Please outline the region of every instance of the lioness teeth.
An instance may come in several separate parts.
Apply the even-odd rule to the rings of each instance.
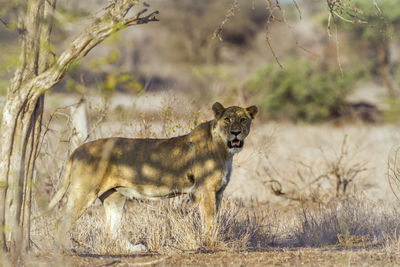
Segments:
[[[241,144],[241,141],[239,140],[232,140],[231,143],[232,148],[233,147],[237,146],[238,148]]]

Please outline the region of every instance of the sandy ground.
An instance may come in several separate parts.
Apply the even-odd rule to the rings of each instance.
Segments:
[[[319,175],[327,172],[329,165],[339,159],[344,138],[346,138],[344,161],[343,168],[350,168],[356,164],[363,166],[363,171],[359,173],[353,181],[354,189],[371,200],[378,202],[392,202],[396,200],[390,188],[388,181],[388,163],[400,143],[400,134],[399,127],[395,125],[363,125],[359,124],[338,126],[328,124],[318,125],[297,125],[281,123],[256,123],[253,128],[245,147],[234,159],[234,169],[231,182],[227,189],[227,195],[243,198],[252,198],[256,196],[262,201],[282,202],[282,198],[275,198],[265,187],[265,181],[272,179],[280,180],[286,191],[307,191],[311,185],[311,180]],[[321,189],[333,188],[327,185],[333,181],[321,181]],[[305,165],[312,168],[314,175],[304,169]],[[301,170],[306,181],[301,181],[298,174]]]
[[[334,247],[322,249],[271,249],[271,251],[253,252],[216,252],[210,253],[204,252],[167,255],[149,254],[140,254],[128,256],[114,255],[69,255],[43,254],[33,255],[30,257],[28,266],[396,266],[400,265],[400,253],[381,249],[368,250],[362,249],[346,249]]]

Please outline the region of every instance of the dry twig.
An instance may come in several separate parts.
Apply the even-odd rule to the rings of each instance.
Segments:
[[[343,139],[339,155],[335,160],[331,160],[325,159],[326,170],[319,174],[316,173],[312,166],[301,161],[297,163],[302,167],[297,169],[296,177],[288,182],[296,187],[296,189],[286,193],[282,188],[282,183],[273,177],[267,168],[264,168],[266,175],[272,179],[269,180],[263,183],[269,186],[274,195],[283,197],[287,199],[304,203],[305,202],[313,202],[322,203],[327,196],[328,199],[345,197],[349,194],[348,190],[348,186],[353,183],[356,178],[359,177],[359,174],[367,170],[364,163],[357,162],[353,164],[350,163],[347,140],[349,136],[345,135]],[[323,180],[333,182],[335,188],[323,189],[320,184]]]
[[[223,21],[221,23],[219,27],[214,31],[212,39],[218,38],[221,41],[223,41],[223,39],[221,35],[222,32],[226,23],[230,21],[230,20],[235,14],[235,12],[238,8],[238,0],[234,0],[231,6],[228,10]]]
[[[388,180],[390,188],[395,197],[400,201],[400,176],[399,157],[400,147],[396,149],[395,149],[393,157],[388,159],[388,167],[387,165],[388,171]]]

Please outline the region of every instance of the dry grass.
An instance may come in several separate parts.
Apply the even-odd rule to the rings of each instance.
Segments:
[[[345,248],[385,248],[398,250],[400,245],[399,226],[400,216],[394,208],[385,208],[367,200],[351,198],[322,205],[310,205],[288,210],[279,209],[270,205],[255,202],[229,201],[224,201],[217,219],[217,225],[210,236],[205,236],[202,230],[200,218],[196,207],[184,198],[170,200],[158,201],[132,201],[127,205],[123,223],[124,227],[123,232],[133,244],[143,243],[152,252],[164,254],[193,252],[194,251],[242,251],[267,250],[275,247],[280,248],[311,247],[323,248],[329,246],[337,246]],[[104,230],[104,211],[99,203],[91,208],[77,222],[70,232],[71,245],[67,250],[71,250],[79,254],[94,255],[130,255],[129,251],[125,250],[118,242],[113,242],[106,237]],[[55,216],[35,219],[32,234],[32,239],[39,251],[54,250],[54,242],[52,235]]]
[[[298,217],[298,224],[294,232],[294,237],[296,242],[296,246],[305,247],[322,247],[330,245],[338,245],[342,247],[397,247],[397,243],[392,241],[398,239],[398,234],[400,217],[395,209],[387,209],[372,202],[365,199],[350,198],[340,201],[333,201],[326,205],[322,205],[311,208],[302,207]]]
[[[277,213],[271,212],[268,207],[258,208],[255,202],[252,207],[240,201],[223,201],[220,212],[217,217],[217,223],[210,236],[204,235],[200,218],[197,208],[184,197],[175,199],[156,201],[133,201],[128,203],[123,221],[124,228],[123,232],[133,244],[143,243],[151,252],[165,253],[197,251],[222,250],[242,250],[264,248],[275,243],[277,232],[274,226],[278,223]],[[104,211],[99,203],[93,207],[80,218],[70,232],[71,244],[69,249],[81,254],[130,254],[117,242],[113,242],[106,237],[104,230]],[[40,251],[50,249],[54,242],[52,235],[55,216],[49,218],[39,218],[34,221],[34,228],[32,232],[32,239]]]

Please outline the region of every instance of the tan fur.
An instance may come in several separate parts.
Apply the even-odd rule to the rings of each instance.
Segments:
[[[98,198],[102,200],[106,213],[106,231],[112,238],[117,238],[119,230],[124,206],[126,198],[153,199],[172,197],[182,194],[191,194],[198,206],[207,231],[211,228],[222,197],[223,192],[229,181],[231,172],[233,155],[241,150],[242,145],[250,130],[251,121],[257,112],[257,108],[253,106],[246,109],[234,106],[225,108],[217,102],[213,106],[215,119],[199,125],[189,134],[168,139],[141,139],[113,138],[101,139],[83,144],[73,152],[67,163],[63,185],[49,204],[49,209],[54,207],[57,203],[69,189],[68,199],[61,216],[58,221],[59,239],[63,237],[70,227],[93,202]],[[236,139],[240,141],[240,147],[229,147],[228,142]]]

